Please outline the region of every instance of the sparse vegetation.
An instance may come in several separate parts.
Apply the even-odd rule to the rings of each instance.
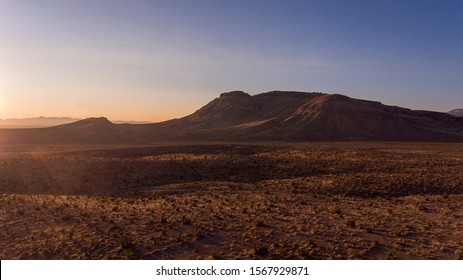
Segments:
[[[463,235],[463,144],[369,143],[351,143],[247,144],[209,144],[132,147],[63,146],[59,147],[21,146],[2,147],[0,162],[0,217],[2,228],[0,232],[0,259],[298,259],[462,259],[461,239]]]

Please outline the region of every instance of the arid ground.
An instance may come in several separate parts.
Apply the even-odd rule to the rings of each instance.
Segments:
[[[328,143],[211,143],[161,144],[149,146],[12,146],[0,146],[0,259],[463,259],[463,144],[420,143],[332,142]]]

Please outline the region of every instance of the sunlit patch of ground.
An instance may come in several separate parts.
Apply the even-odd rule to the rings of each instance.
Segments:
[[[372,143],[306,143],[302,144],[210,144],[146,147],[62,147],[57,150],[52,147],[40,147],[40,152],[32,153],[33,147],[16,147],[0,160],[0,253],[0,259],[458,259],[463,258],[463,187],[463,144]]]

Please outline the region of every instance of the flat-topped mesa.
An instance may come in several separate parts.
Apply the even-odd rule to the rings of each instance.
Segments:
[[[262,98],[311,98],[319,96],[326,95],[326,94],[319,92],[310,92],[290,91],[286,91],[274,90],[268,92],[262,93],[255,95],[255,97]]]
[[[84,124],[97,124],[108,125],[112,125],[114,124],[105,117],[92,117],[90,118],[84,119],[80,121],[80,123]]]
[[[229,91],[231,92],[227,92],[220,94],[220,98],[243,98],[252,97],[249,94],[242,91]]]
[[[111,120],[110,122],[106,117],[91,117],[89,118],[83,120],[85,120],[93,122],[104,122],[108,123],[109,122],[110,124]]]

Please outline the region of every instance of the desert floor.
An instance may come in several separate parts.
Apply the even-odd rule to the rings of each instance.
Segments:
[[[420,143],[334,142],[330,143],[214,143],[160,144],[149,146],[0,146],[0,259],[463,259],[463,144]]]

